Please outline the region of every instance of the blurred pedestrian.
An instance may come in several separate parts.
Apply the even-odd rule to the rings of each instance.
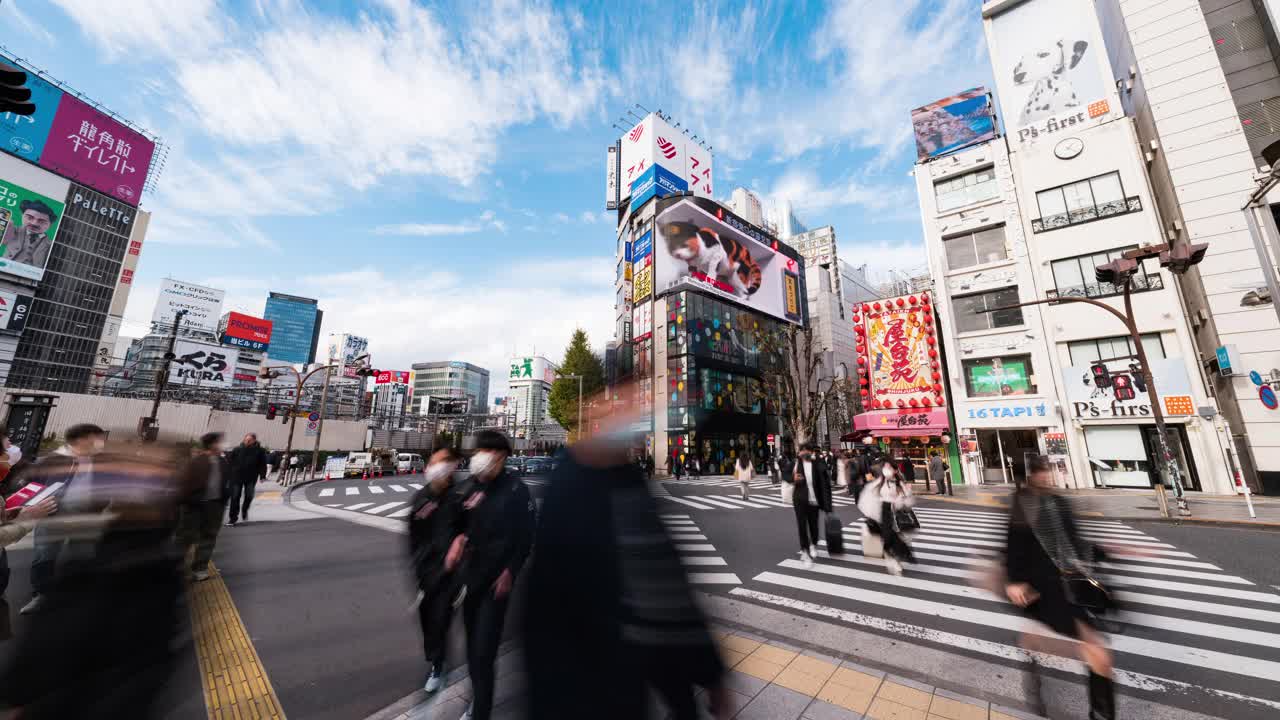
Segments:
[[[424,485],[412,498],[408,520],[408,538],[411,567],[419,592],[418,613],[423,639],[424,656],[428,666],[428,675],[423,689],[430,694],[439,690],[444,680],[446,640],[456,598],[461,587],[456,570],[459,557],[456,553],[451,562],[446,562],[452,542],[463,533],[461,504],[454,490],[453,475],[458,466],[459,456],[451,447],[435,451],[429,459],[424,476]]]
[[[64,436],[66,442],[58,451],[31,466],[32,481],[37,480],[47,488],[53,488],[50,494],[59,500],[59,506],[75,513],[93,484],[94,464],[93,458],[105,448],[106,432],[94,424],[77,424],[68,428]],[[52,584],[65,538],[47,524],[41,524],[33,531],[33,552],[30,578],[33,591],[32,599],[19,611],[25,615],[40,612],[45,606],[45,592]]]
[[[1092,578],[1092,566],[1106,555],[1101,549],[1081,537],[1066,498],[1054,492],[1051,467],[1045,457],[1029,458],[1027,482],[1014,491],[1011,503],[1005,563],[1004,593],[1027,617],[1072,640],[1075,651],[1088,668],[1088,694],[1091,720],[1112,720],[1116,717],[1112,655],[1082,603],[1103,605],[1109,600],[1105,590]],[[1047,715],[1040,691],[1040,678],[1033,654],[1031,671],[1025,676],[1028,699],[1039,715]],[[1021,642],[1025,649],[1034,650],[1041,645],[1040,636],[1024,632]]]
[[[462,577],[467,589],[463,607],[467,644],[467,657],[473,697],[472,705],[464,717],[468,720],[488,720],[491,714],[495,677],[494,665],[503,630],[510,592],[531,548],[535,523],[534,503],[525,484],[508,473],[504,463],[511,453],[510,443],[504,435],[495,431],[480,431],[476,437],[476,451],[471,458],[469,483],[462,491],[465,533],[454,541],[446,561],[452,564],[465,554]]]
[[[197,452],[186,465],[181,480],[186,496],[182,509],[178,536],[184,559],[188,551],[192,553],[190,568],[194,581],[203,581],[209,578],[208,565],[213,553],[226,505],[231,474],[222,453],[222,433],[211,432],[201,436]]]
[[[904,453],[899,458],[896,462],[897,478],[909,484],[913,484],[916,478],[916,474],[913,459]]]
[[[750,484],[753,478],[753,470],[750,459],[747,454],[744,453],[739,455],[736,461],[735,466],[734,474],[741,487],[742,499],[747,500],[749,496]]]
[[[289,475],[289,481],[292,482],[296,481],[301,463],[301,458],[299,453],[293,453],[289,459],[288,471]]]
[[[56,511],[56,499],[48,498],[38,503],[7,509],[0,509],[0,602],[2,602],[10,580],[10,569],[4,553],[5,548],[26,536],[34,527],[37,521]],[[4,608],[4,617],[0,619],[0,623],[7,623],[8,609],[6,604]],[[0,508],[3,508],[5,497],[0,494]]]
[[[857,505],[862,513],[869,532],[881,538],[886,568],[891,574],[901,575],[903,571],[902,562],[915,563],[915,557],[904,533],[914,530],[910,525],[914,520],[914,513],[905,513],[916,503],[910,487],[898,473],[890,460],[883,459],[874,466],[872,471],[880,476],[862,489]]]
[[[854,465],[852,456],[850,452],[845,450],[838,455],[836,461],[836,486],[850,492],[853,475]]]
[[[267,451],[258,443],[257,436],[253,433],[249,433],[244,436],[241,444],[231,451],[228,460],[230,475],[230,498],[228,527],[234,527],[240,518],[248,521],[248,511],[254,497],[257,482],[267,477]]]
[[[811,567],[817,555],[817,544],[819,539],[818,520],[820,510],[831,513],[833,508],[829,474],[814,445],[810,443],[804,446],[798,461],[794,463],[793,470],[790,474],[793,484],[792,503],[796,521],[801,550],[801,561],[806,568]]]
[[[947,482],[947,463],[942,457],[939,451],[935,449],[930,451],[930,457],[928,465],[928,471],[930,479],[936,487],[936,493],[939,495],[945,495],[950,494]]]
[[[674,451],[668,461],[671,473],[677,481],[681,480],[683,475],[684,463],[680,460],[676,451]]]
[[[647,686],[657,692],[675,720],[698,718],[695,690],[704,687],[714,718],[728,718],[730,709],[723,683],[725,671],[705,617],[697,605],[679,556],[660,519],[657,504],[643,480],[624,458],[633,415],[615,403],[610,416],[599,420],[603,431],[571,447],[547,487],[529,575],[524,644],[530,720],[640,720],[647,717]]]

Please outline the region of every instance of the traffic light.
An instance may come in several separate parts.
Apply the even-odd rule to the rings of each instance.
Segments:
[[[1105,389],[1112,386],[1112,378],[1109,370],[1104,363],[1096,363],[1091,366],[1091,372],[1095,386],[1101,389]]]
[[[1107,283],[1122,287],[1138,270],[1138,261],[1122,257],[1108,263],[1095,267],[1095,279],[1100,283]]]
[[[1112,380],[1116,400],[1133,400],[1136,396],[1132,381],[1129,375],[1125,374],[1117,374]]]
[[[267,406],[266,419],[269,420],[273,420],[276,418],[278,411],[278,406],[274,404],[270,404]]]
[[[17,115],[31,116],[36,111],[36,107],[30,100],[32,94],[30,89],[25,86],[27,79],[26,72],[5,63],[0,63],[0,113],[13,113]]]

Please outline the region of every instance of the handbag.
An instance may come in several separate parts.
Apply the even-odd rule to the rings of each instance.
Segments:
[[[1060,571],[1069,601],[1075,605],[1096,612],[1104,612],[1114,607],[1114,601],[1109,591],[1096,579],[1082,570],[1074,569]]]
[[[839,517],[832,513],[826,513],[825,522],[825,532],[828,554],[844,554],[844,548],[843,527]]]
[[[792,503],[793,501],[795,487],[793,482],[782,481],[780,485],[780,494],[782,502]]]
[[[908,508],[903,508],[894,511],[893,515],[895,524],[899,532],[916,530],[920,528],[920,523],[918,518],[912,509]]]

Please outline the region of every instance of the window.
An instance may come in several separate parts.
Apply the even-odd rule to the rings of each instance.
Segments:
[[[1037,390],[1032,378],[1033,373],[1030,355],[1018,355],[962,361],[962,364],[968,397],[996,397],[1000,396],[1034,394]]]
[[[1118,215],[1142,210],[1141,203],[1137,195],[1126,199],[1118,172],[1107,174],[1038,192],[1037,199],[1040,217],[1032,221],[1033,232],[1038,233]]]
[[[1092,363],[1103,359],[1124,358],[1135,355],[1136,351],[1131,337],[1124,335],[1071,342],[1067,345],[1071,366],[1080,366]],[[1149,360],[1162,359],[1166,357],[1160,333],[1141,334],[1143,348]]]
[[[1100,283],[1096,280],[1095,271],[1098,266],[1119,258],[1125,252],[1137,246],[1130,246],[1104,252],[1054,261],[1051,265],[1056,289],[1049,292],[1050,297],[1103,297],[1122,293],[1123,289],[1111,283]],[[1138,292],[1163,288],[1161,276],[1144,260],[1132,280],[1133,291]]]
[[[1007,258],[1004,227],[1000,226],[945,239],[943,243],[946,255],[948,268],[953,270],[1000,261]]]
[[[998,193],[994,169],[989,167],[939,182],[935,186],[938,211],[946,211],[996,197]]]
[[[952,302],[956,325],[958,332],[968,332],[1023,325],[1022,308],[1012,308],[990,312],[994,308],[1006,307],[1019,303],[1017,287],[1010,287],[999,290],[970,295],[955,297]]]

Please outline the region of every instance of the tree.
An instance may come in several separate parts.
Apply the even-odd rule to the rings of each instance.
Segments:
[[[826,348],[815,347],[812,328],[786,325],[769,329],[760,329],[755,332],[756,341],[768,364],[756,392],[782,419],[785,431],[798,447],[813,441],[817,434],[817,427],[824,408],[838,407],[837,399],[842,393],[846,381],[827,382],[827,387],[823,386],[822,372],[825,362]]]
[[[601,358],[591,351],[585,331],[577,328],[572,336],[558,371],[558,376],[562,378],[567,375],[582,375],[581,387],[584,397],[590,397],[605,386],[604,366]],[[576,378],[555,380],[549,398],[549,413],[558,423],[576,437],[578,432],[579,404],[579,382]]]

